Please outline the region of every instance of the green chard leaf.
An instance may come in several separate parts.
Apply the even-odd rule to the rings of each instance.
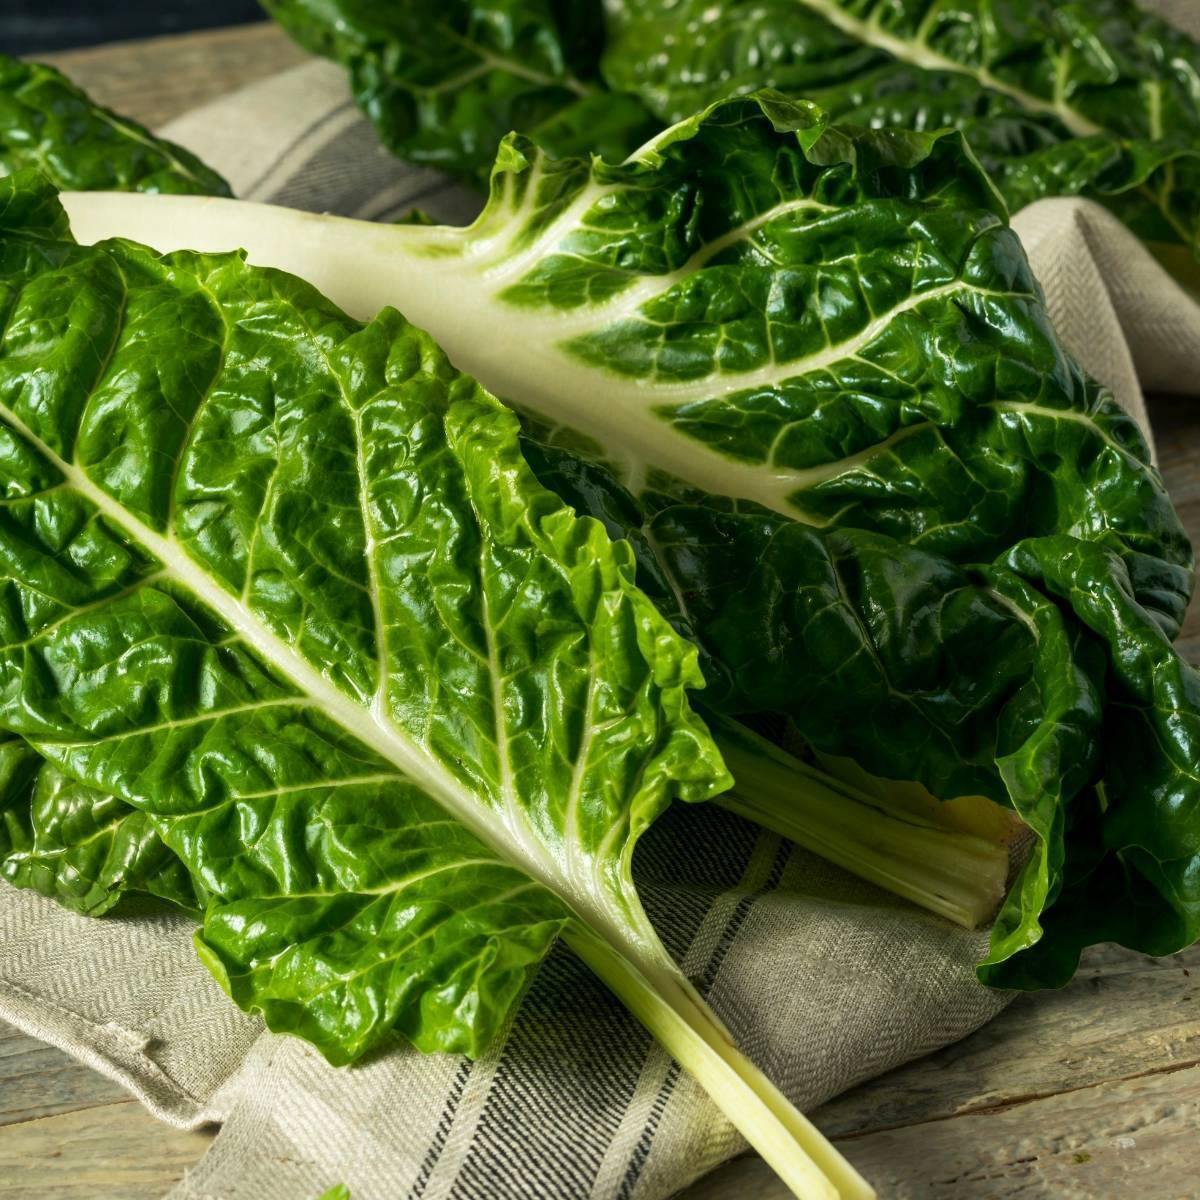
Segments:
[[[600,5],[546,0],[426,0],[416,3],[381,5],[366,0],[262,0],[266,9],[301,46],[347,67],[354,96],[388,148],[402,157],[485,182],[500,140],[513,129],[533,135],[549,152],[560,156],[593,152],[620,158],[656,129],[657,123],[635,98],[611,93],[598,78],[598,59],[605,40]]]
[[[1196,252],[1200,231],[1200,46],[1130,0],[965,0],[591,0],[569,5],[526,0],[383,7],[357,0],[266,0],[266,7],[301,44],[348,67],[354,94],[390,149],[404,157],[482,178],[503,136],[512,129],[531,135],[554,156],[595,152],[616,161],[656,128],[678,122],[719,99],[768,87],[818,104],[843,123],[926,131],[960,128],[1013,211],[1042,197],[1082,195],[1103,202],[1146,241]]]
[[[297,278],[247,265],[242,254],[157,253],[124,240],[85,248],[68,239],[46,184],[33,172],[0,181],[0,479],[0,552],[9,575],[0,620],[0,720],[67,778],[140,813],[196,880],[205,906],[196,944],[204,961],[238,1003],[341,1063],[359,1058],[395,1029],[421,1050],[481,1054],[501,1032],[533,968],[561,934],[710,1093],[799,1195],[869,1197],[869,1188],[736,1048],[659,942],[634,890],[630,868],[635,840],[673,798],[704,801],[731,783],[714,742],[686,695],[703,684],[695,652],[635,585],[633,551],[541,486],[522,457],[517,416],[450,364],[431,338],[387,308],[363,326]]]
[[[702,652],[710,702],[730,713],[781,712],[823,753],[851,757],[878,776],[918,780],[943,799],[977,793],[1014,808],[1040,840],[996,923],[987,979],[1026,986],[1059,984],[1072,972],[1081,946],[1113,935],[1100,911],[1060,920],[1086,876],[1124,881],[1113,895],[1149,914],[1159,950],[1197,937],[1196,850],[1183,827],[1199,796],[1189,767],[1197,702],[1193,674],[1170,648],[1191,591],[1192,551],[1135,424],[1061,349],[1002,202],[958,133],[885,132],[832,124],[821,109],[770,93],[719,104],[662,134],[622,164],[552,160],[519,135],[501,148],[485,213],[470,228],[392,228],[276,210],[169,199],[68,197],[73,224],[83,241],[132,229],[164,250],[183,236],[206,249],[245,245],[253,259],[302,273],[351,310],[366,315],[390,299],[439,339],[454,362],[526,412],[526,452],[545,483],[635,547],[642,587]],[[1072,584],[1049,574],[1036,547],[1088,566],[1088,585],[1115,617],[1106,626]],[[1126,671],[1134,645],[1154,667]]]
[[[450,367],[431,341],[392,311],[363,329],[298,280],[246,268],[239,256],[156,255],[128,243],[84,250],[18,218],[45,195],[18,176],[3,214],[6,333],[0,352],[0,394],[7,490],[5,553],[15,572],[0,685],[6,722],[65,772],[155,816],[167,842],[219,901],[207,912],[203,940],[234,993],[286,1029],[298,1004],[325,994],[331,1026],[313,1003],[294,1019],[333,1056],[351,1057],[396,1022],[421,1047],[481,1050],[574,904],[613,923],[627,914],[627,851],[674,791],[697,800],[722,786],[721,761],[683,693],[701,682],[694,655],[632,586],[629,554],[535,483],[519,454],[515,417]],[[343,983],[336,970],[367,945],[371,959]]]
[[[675,122],[722,96],[769,86],[814,101],[846,123],[927,131],[960,127],[1013,210],[1045,196],[1084,195],[1104,203],[1149,242],[1181,243],[1195,252],[1200,230],[1200,48],[1192,39],[1128,0],[1089,0],[1085,3],[1030,0],[685,0],[666,6],[654,0],[608,0],[609,36],[602,67],[609,86],[637,94],[663,122]]]
[[[193,911],[202,907],[192,880],[179,858],[167,848],[149,816],[109,795],[84,786],[56,769],[20,739],[10,738],[0,743],[0,875],[14,886],[32,889],[83,915],[99,916],[113,909],[129,893],[146,893]]]
[[[229,196],[231,191],[224,180],[188,151],[154,135],[140,125],[93,103],[82,90],[51,66],[20,61],[0,53],[0,176],[35,166],[60,189],[135,191]]]

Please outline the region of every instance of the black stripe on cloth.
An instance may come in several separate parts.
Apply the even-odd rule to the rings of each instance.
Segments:
[[[431,1143],[422,1161],[420,1171],[409,1193],[409,1200],[419,1200],[426,1190],[446,1144],[459,1104],[473,1065],[472,1060],[463,1058],[447,1097]]]
[[[324,113],[298,133],[280,150],[249,186],[243,189],[244,194],[251,193],[261,186],[270,176],[303,141],[332,120],[354,106],[354,101],[351,97]]]
[[[633,1095],[652,1040],[619,1005],[583,963],[559,945],[542,965],[519,1011],[496,1071],[469,1153],[462,1164],[450,1195],[453,1200],[556,1200],[587,1195]]]
[[[793,850],[793,844],[781,838],[770,871],[762,887],[754,893],[739,899],[699,981],[694,981],[702,995],[706,995],[711,988],[730,949],[755,903],[763,896],[773,891],[778,887]]]
[[[702,995],[707,995],[733,942],[757,900],[777,887],[791,855],[792,844],[781,839],[777,847],[770,871],[761,889],[738,900],[699,979],[693,980]],[[637,1184],[650,1152],[668,1101],[675,1088],[679,1074],[677,1064],[672,1063],[672,1068],[665,1077],[651,1112],[651,1117],[631,1155],[629,1164],[617,1200],[628,1200]]]
[[[457,191],[462,187],[452,179],[438,178],[431,182],[424,184],[405,194],[399,200],[390,200],[382,210],[366,209],[360,210],[360,218],[383,223],[389,223],[408,215],[415,206],[421,202],[443,194]]]
[[[292,160],[275,174],[254,198],[305,211],[332,212],[356,218],[373,220],[404,204],[406,213],[417,199],[423,201],[433,218],[455,224],[473,220],[480,210],[480,198],[448,178],[426,168],[415,168],[390,154],[380,145],[371,124],[359,117],[350,117],[333,131],[333,136],[315,138],[295,151]]]
[[[683,961],[701,926],[720,895],[739,887],[748,869],[760,834],[758,827],[714,805],[675,805],[653,824],[635,848],[633,870],[638,892],[648,916],[674,959]]]
[[[539,969],[506,1041],[468,1152],[451,1187],[450,1200],[559,1200],[588,1196],[635,1093],[653,1043],[643,1028],[618,1005],[598,979],[563,947],[558,945]],[[674,805],[645,835],[635,851],[634,872],[647,912],[671,953],[681,960],[719,896],[740,884],[748,868],[760,833],[757,828],[713,806]],[[680,1072],[671,1063],[627,1171],[627,1187],[635,1185]],[[712,955],[722,961],[753,900],[746,896],[736,906]],[[767,886],[776,886],[783,865],[775,864]],[[720,967],[710,962],[706,978]]]
[[[629,1163],[616,1200],[629,1200],[643,1169],[668,1102],[674,1091],[681,1069],[676,1061],[672,1061],[651,1109],[646,1125],[631,1154]]]

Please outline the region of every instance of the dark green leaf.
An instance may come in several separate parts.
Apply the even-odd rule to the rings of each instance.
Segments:
[[[1146,240],[1195,247],[1200,230],[1200,46],[1130,0],[1089,0],[1085,3],[1033,0],[683,0],[666,6],[654,0],[612,0],[604,72],[610,86],[639,95],[660,120],[675,121],[726,95],[769,86],[815,102],[846,123],[929,131],[960,127],[1014,210],[1044,196],[1084,195],[1104,202]]]
[[[432,0],[383,5],[364,0],[264,0],[264,6],[303,47],[341,63],[349,72],[352,92],[387,147],[405,158],[476,179],[485,179],[500,141],[512,129],[529,133],[552,154],[567,155],[595,152],[618,158],[637,146],[657,125],[635,98],[610,93],[598,79],[597,63],[605,39],[599,4],[543,0]]]
[[[188,151],[154,135],[140,125],[93,103],[86,94],[53,67],[24,62],[0,54],[0,176],[35,166],[60,189],[109,190],[220,195],[231,194],[225,181]]]

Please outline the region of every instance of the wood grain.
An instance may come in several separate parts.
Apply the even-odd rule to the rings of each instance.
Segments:
[[[1196,1178],[1200,1151],[1200,946],[1161,961],[1107,946],[1089,951],[1075,981],[1060,992],[1020,996],[998,1018],[969,1038],[849,1092],[814,1113],[812,1117],[888,1200],[1013,1200],[1038,1197],[1116,1198],[1136,1185],[1140,1200],[1183,1200],[1200,1194]],[[686,1200],[786,1200],[788,1194],[759,1160],[749,1157],[727,1165],[689,1191]]]
[[[128,1100],[128,1094],[121,1086],[91,1070],[85,1069],[64,1053],[0,1022],[0,1127],[33,1119]]]
[[[177,1131],[153,1120],[135,1100],[128,1098],[121,1102],[38,1118],[0,1130],[0,1196],[13,1200],[157,1200],[200,1158],[212,1139],[208,1134]]]
[[[1104,1200],[1134,1196],[1142,1200],[1188,1200],[1197,1196],[1197,1165],[1200,1161],[1200,1066],[1169,1073],[1103,1083],[1010,1107],[839,1140],[840,1147],[887,1200]],[[789,1200],[789,1194],[759,1159],[745,1159],[727,1165],[688,1194],[688,1200]]]
[[[1200,1195],[1200,949],[1159,961],[1109,946],[1090,950],[1075,981],[1061,992],[1021,996],[995,1021],[971,1037],[837,1098],[814,1116],[888,1200],[1097,1200],[1135,1195],[1140,1200],[1186,1200]],[[150,1200],[167,1190],[210,1144],[206,1135],[178,1133],[156,1122],[117,1086],[57,1051],[0,1024],[0,1197],[4,1200]],[[46,56],[105,103],[154,126],[231,89],[301,61],[303,56],[273,27],[265,24]],[[1200,542],[1200,401],[1156,397],[1151,406],[1163,475],[1193,540]],[[760,1161],[746,1156],[688,1190],[686,1200],[784,1200],[786,1194]],[[1193,603],[1179,644],[1191,661],[1200,661],[1200,601]]]

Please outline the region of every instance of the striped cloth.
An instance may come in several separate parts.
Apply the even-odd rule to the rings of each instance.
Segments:
[[[194,957],[187,919],[149,909],[93,922],[0,883],[0,1017],[70,1053],[128,1087],[159,1118],[178,1127],[222,1126],[209,1152],[170,1194],[171,1200],[309,1200],[336,1183],[348,1184],[354,1200],[659,1200],[745,1148],[718,1109],[561,947],[540,968],[501,1045],[481,1061],[418,1054],[398,1041],[352,1069],[332,1069],[306,1043],[271,1034],[232,1005]],[[651,917],[669,948],[748,1052],[796,1103],[807,1109],[855,1084],[966,1035],[1000,1010],[1007,997],[979,987],[971,971],[987,940],[925,915],[717,808],[677,806],[641,840],[634,875]],[[415,205],[446,222],[470,219],[478,200],[434,172],[403,165],[384,152],[350,100],[340,70],[314,61],[187,115],[164,131],[221,170],[241,197],[380,220],[395,219]],[[1060,331],[1077,355],[1144,422],[1141,387],[1194,392],[1200,385],[1200,312],[1116,220],[1094,205],[1058,199],[1036,205],[1016,218]],[[1179,20],[1200,24],[1195,0],[1157,0]]]

